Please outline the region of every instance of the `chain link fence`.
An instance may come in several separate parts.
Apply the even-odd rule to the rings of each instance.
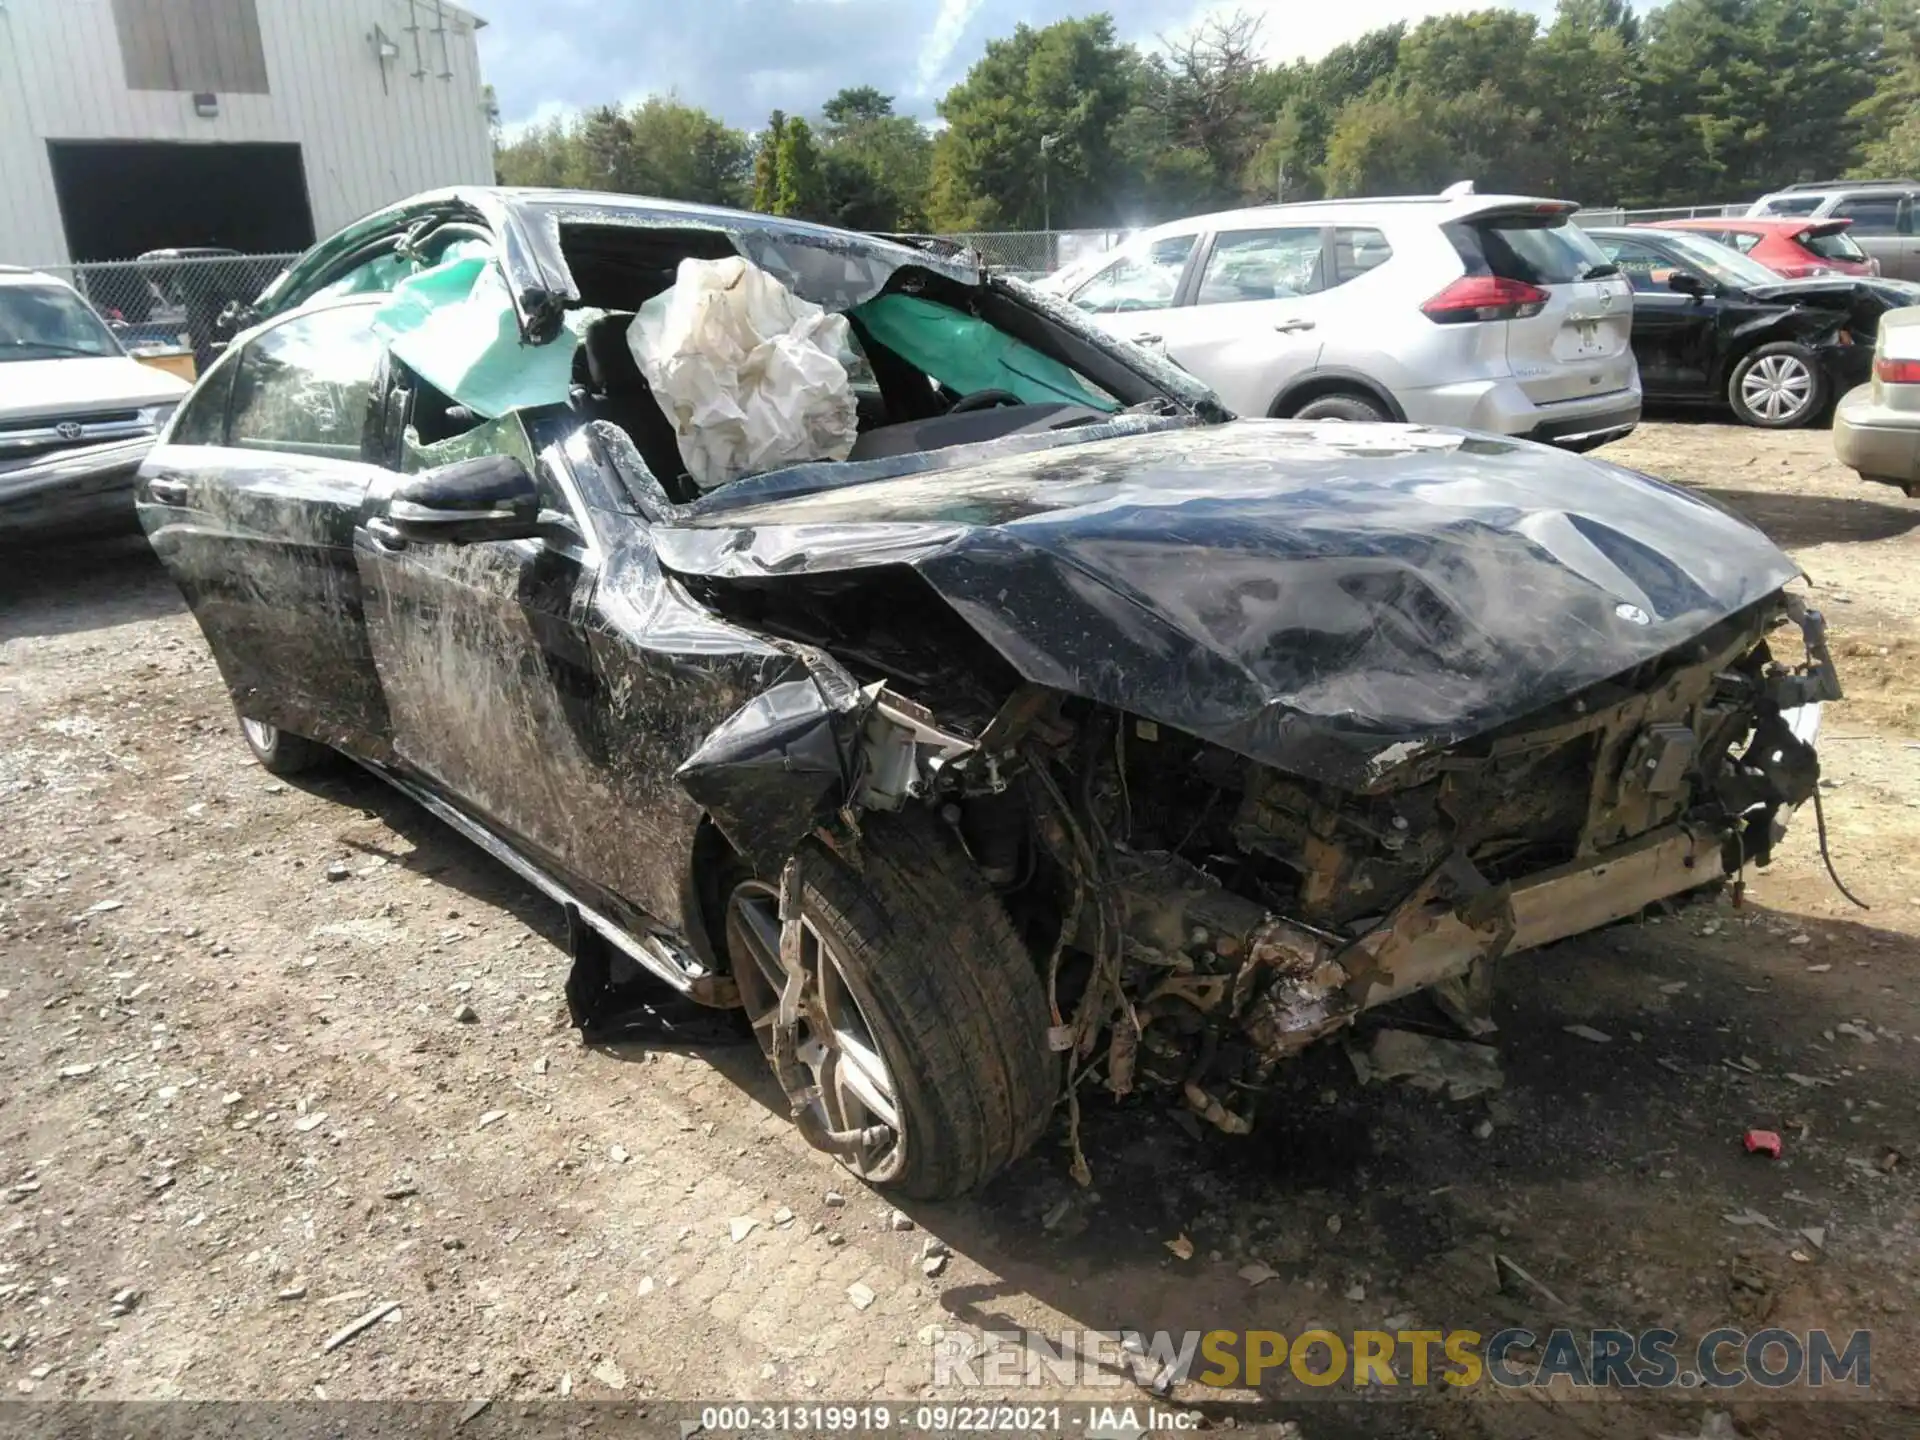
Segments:
[[[162,252],[152,252],[135,260],[34,267],[73,285],[91,304],[128,349],[137,353],[190,350],[199,371],[211,363],[225,337],[218,320],[229,304],[251,302],[298,254],[243,255],[231,252]]]
[[[1677,219],[1712,218],[1736,218],[1745,216],[1750,206],[1750,201],[1725,204],[1638,209],[1603,208],[1583,209],[1575,214],[1575,222],[1583,227],[1619,226]]]
[[[1092,255],[1102,253],[1120,244],[1132,231],[1056,230],[1021,232],[957,232],[940,237],[971,248],[991,268],[1025,278],[1039,278]]]

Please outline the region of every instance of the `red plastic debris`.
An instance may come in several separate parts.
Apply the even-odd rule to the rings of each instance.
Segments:
[[[1779,1158],[1782,1152],[1782,1140],[1777,1132],[1757,1129],[1751,1129],[1744,1135],[1744,1147],[1750,1153],[1759,1153],[1774,1159]]]

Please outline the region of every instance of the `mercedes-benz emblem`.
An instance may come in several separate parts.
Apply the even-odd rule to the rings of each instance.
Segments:
[[[1635,625],[1646,626],[1651,624],[1651,615],[1640,607],[1627,602],[1621,602],[1615,606],[1615,612],[1618,617]]]
[[[56,433],[62,440],[71,441],[77,440],[82,437],[84,430],[81,424],[71,421],[62,421],[55,426]]]

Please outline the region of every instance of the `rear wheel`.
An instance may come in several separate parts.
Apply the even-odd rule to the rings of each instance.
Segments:
[[[242,716],[239,720],[243,737],[258,763],[272,774],[288,776],[308,770],[330,759],[333,753],[326,746],[283,730],[269,723]]]
[[[802,981],[791,1041],[797,1068],[782,1080],[805,1128],[838,1134],[834,1153],[868,1183],[922,1198],[949,1198],[975,1188],[1024,1152],[1045,1129],[1058,1091],[1058,1060],[1047,1048],[1048,1011],[1035,967],[992,890],[953,840],[928,816],[868,816],[858,872],[828,848],[810,841],[803,853],[797,924]],[[785,984],[778,882],[738,872],[726,890],[726,941],[734,975],[762,1049],[773,1059]]]
[[[1361,423],[1375,423],[1385,421],[1388,417],[1375,402],[1354,394],[1332,394],[1311,400],[1294,412],[1293,418],[1304,420],[1334,420]]]
[[[1738,363],[1729,380],[1729,402],[1737,417],[1745,423],[1762,428],[1779,429],[1799,428],[1811,422],[1824,408],[1827,397],[1827,381],[1812,350],[1795,342],[1779,342],[1758,347]]]

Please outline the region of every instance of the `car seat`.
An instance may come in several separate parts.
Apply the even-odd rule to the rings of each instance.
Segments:
[[[591,322],[584,332],[581,349],[586,374],[575,404],[588,418],[609,421],[627,434],[669,497],[682,504],[698,498],[699,492],[680,453],[676,428],[656,400],[628,345],[627,332],[634,318],[633,312],[611,312]]]

